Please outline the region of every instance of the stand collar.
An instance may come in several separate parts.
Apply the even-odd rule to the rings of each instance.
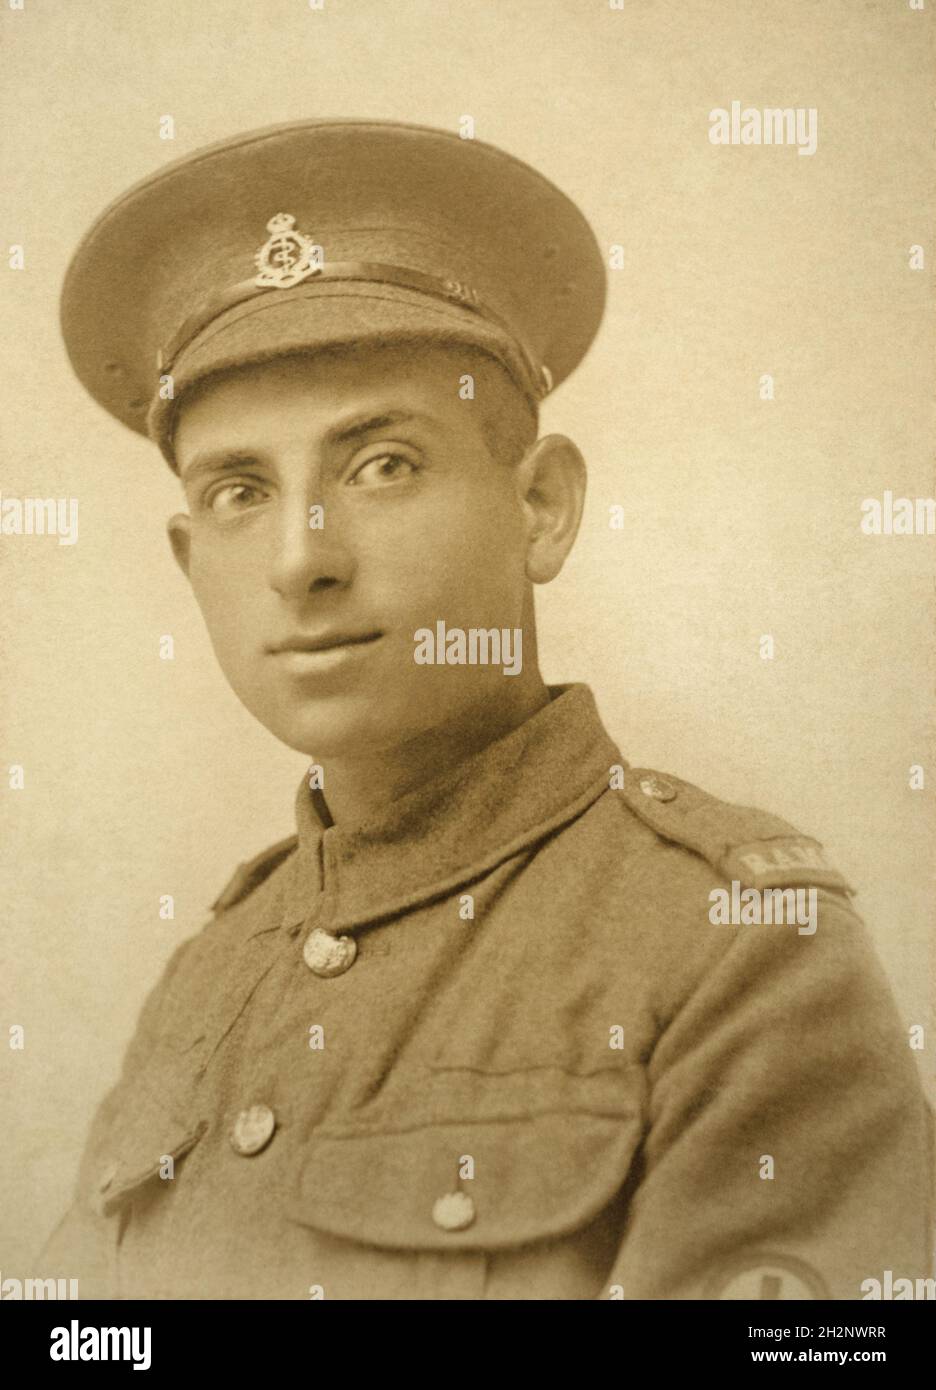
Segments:
[[[590,687],[579,682],[547,687],[551,701],[512,731],[382,807],[372,819],[350,831],[323,822],[313,793],[304,777],[296,797],[297,851],[288,862],[281,927],[295,926],[314,915],[315,923],[336,932],[400,912],[450,893],[531,845],[582,812],[608,788],[611,765],[623,763],[619,751],[602,724]]]

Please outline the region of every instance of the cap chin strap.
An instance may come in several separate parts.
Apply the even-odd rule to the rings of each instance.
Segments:
[[[389,264],[358,261],[326,262],[307,270],[302,283],[320,279],[364,281],[394,285],[433,295],[472,310],[511,339],[518,351],[528,374],[530,392],[536,401],[543,399],[552,388],[552,378],[548,368],[538,362],[517,337],[503,318],[482,302],[473,288],[461,282],[445,279],[407,268]],[[253,278],[238,283],[210,298],[185,320],[179,330],[157,356],[157,367],[161,374],[167,373],[183,348],[204,328],[228,309],[257,296],[284,291],[276,286],[259,286]]]

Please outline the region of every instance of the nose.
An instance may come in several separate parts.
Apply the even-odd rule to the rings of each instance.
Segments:
[[[270,532],[269,581],[271,587],[285,599],[300,600],[315,591],[347,585],[353,577],[354,565],[351,550],[335,515],[332,519],[323,503],[316,504],[306,493],[282,494],[277,504],[275,520]]]

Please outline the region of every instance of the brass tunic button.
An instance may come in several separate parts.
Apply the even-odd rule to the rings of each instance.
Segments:
[[[639,788],[643,794],[661,802],[669,802],[677,797],[677,789],[670,782],[663,778],[652,775],[646,775],[639,780]]]
[[[239,1112],[229,1139],[236,1152],[243,1156],[251,1156],[261,1151],[269,1142],[275,1130],[276,1122],[273,1111],[265,1104],[258,1104]]]
[[[309,969],[315,974],[322,977],[330,977],[338,975],[350,968],[356,958],[357,945],[353,937],[347,936],[336,937],[322,928],[314,928],[304,942],[303,957]]]
[[[474,1201],[468,1194],[462,1191],[456,1191],[444,1195],[435,1201],[432,1211],[432,1218],[437,1227],[447,1231],[460,1231],[471,1225],[475,1218],[476,1213]]]

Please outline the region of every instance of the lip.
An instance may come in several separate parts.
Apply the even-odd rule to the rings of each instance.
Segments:
[[[381,632],[355,637],[334,635],[320,638],[292,638],[269,647],[270,652],[282,669],[297,677],[321,675],[366,660],[370,652],[382,638]]]
[[[340,633],[322,634],[321,636],[297,635],[269,645],[267,650],[273,654],[306,653],[327,652],[347,647],[371,644],[382,635],[379,631],[358,635]]]

